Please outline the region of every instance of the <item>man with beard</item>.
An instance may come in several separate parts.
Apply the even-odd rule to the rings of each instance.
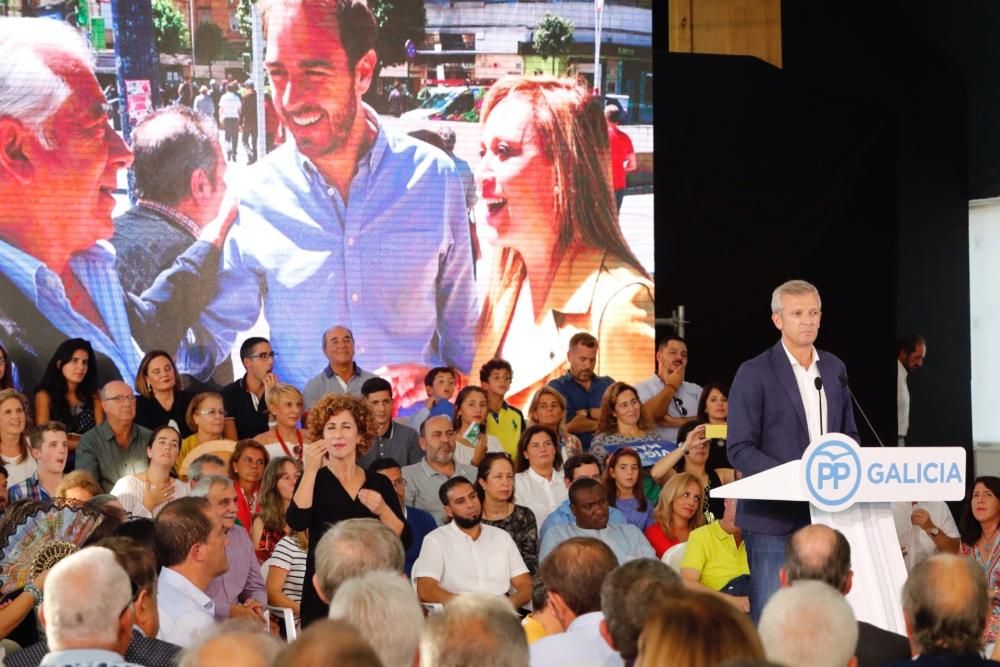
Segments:
[[[566,429],[579,438],[585,450],[589,450],[591,440],[600,420],[600,408],[605,391],[614,381],[612,377],[596,375],[594,371],[597,363],[598,341],[591,333],[581,332],[571,337],[567,356],[570,367],[566,374],[550,382],[550,386],[566,398]]]
[[[909,374],[915,369],[922,367],[926,354],[926,343],[923,337],[918,334],[908,334],[899,339],[897,347],[897,442],[898,446],[904,446],[909,429],[910,397],[907,383]]]
[[[285,381],[302,388],[323,360],[313,341],[322,339],[326,321],[349,322],[358,341],[357,362],[368,369],[388,365],[386,376],[422,378],[427,365],[451,364],[468,371],[477,316],[470,235],[461,180],[451,160],[440,150],[382,126],[376,113],[360,100],[372,82],[376,65],[374,17],[362,0],[270,0],[261,4],[267,40],[265,64],[274,87],[276,111],[293,138],[248,170],[241,189],[238,216],[220,253],[210,243],[198,243],[146,296],[153,305],[201,299],[198,335],[206,353],[198,376],[203,379],[228,356],[236,334],[252,327],[263,309],[272,340],[285,351],[275,364],[275,373]],[[161,313],[145,345],[176,346],[194,323],[174,321]],[[204,289],[206,278],[218,274],[216,284]],[[303,317],[304,313],[321,313],[325,317]]]
[[[418,508],[431,514],[439,526],[445,521],[444,504],[439,494],[440,489],[446,481],[460,476],[469,479],[475,479],[477,471],[474,467],[454,461],[455,435],[451,420],[442,414],[424,420],[419,429],[419,444],[426,454],[420,462],[402,467],[402,476],[405,481],[405,506]]]
[[[532,589],[531,576],[511,536],[504,530],[481,523],[483,509],[478,495],[470,480],[459,476],[446,481],[440,488],[439,492],[444,511],[450,521],[425,537],[420,555],[413,567],[412,577],[416,584],[417,595],[422,603],[446,603],[459,594],[474,592],[506,596],[514,609],[519,609],[530,600]]]
[[[688,364],[688,348],[685,340],[678,335],[672,335],[662,340],[657,346],[656,359],[656,372],[648,379],[636,385],[636,390],[644,410],[654,422],[659,438],[671,442],[676,442],[679,428],[687,423],[698,419],[697,411],[702,387],[685,379],[686,368]]]

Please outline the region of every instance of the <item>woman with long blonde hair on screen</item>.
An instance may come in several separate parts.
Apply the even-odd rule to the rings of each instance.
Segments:
[[[572,79],[545,77],[508,77],[497,82],[486,95],[482,107],[481,159],[475,174],[488,225],[496,232],[488,292],[485,296],[473,369],[497,355],[509,360],[517,370],[518,386],[513,386],[507,400],[521,405],[538,387],[565,372],[568,341],[576,332],[587,331],[603,342],[595,373],[617,377],[641,377],[654,353],[653,283],[628,245],[620,229],[610,179],[608,133],[601,100]]]

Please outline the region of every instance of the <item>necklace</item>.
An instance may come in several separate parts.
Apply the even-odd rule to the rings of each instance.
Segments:
[[[298,444],[293,450],[290,450],[281,435],[279,430],[276,426],[275,431],[278,441],[282,448],[288,456],[298,459],[302,459],[303,441],[301,431],[296,428],[296,433]]]

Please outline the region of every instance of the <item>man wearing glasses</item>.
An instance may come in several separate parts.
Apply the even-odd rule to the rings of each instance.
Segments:
[[[684,339],[672,334],[657,345],[656,359],[657,365],[656,371],[652,377],[636,385],[637,392],[647,414],[654,422],[660,440],[676,443],[678,429],[688,422],[698,420],[697,409],[702,387],[697,384],[685,380],[685,374],[688,361],[688,349]]]
[[[152,434],[150,430],[134,423],[136,411],[136,398],[131,388],[122,381],[112,381],[103,386],[100,392],[101,403],[107,419],[81,436],[76,453],[76,468],[90,473],[98,482],[105,493],[109,493],[117,481],[123,477],[145,471],[148,466],[147,446]]]
[[[244,341],[240,349],[240,356],[246,372],[243,377],[226,386],[221,392],[226,414],[224,428],[224,438],[231,440],[241,440],[254,437],[268,430],[269,415],[264,393],[277,385],[278,379],[272,371],[277,353],[273,351],[268,340],[261,337],[251,337]]]

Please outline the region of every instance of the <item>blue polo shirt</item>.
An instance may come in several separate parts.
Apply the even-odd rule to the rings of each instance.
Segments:
[[[568,423],[579,410],[600,408],[603,396],[608,387],[614,383],[614,379],[607,376],[593,376],[589,390],[573,378],[568,371],[566,374],[550,382],[548,385],[563,395],[567,402],[567,409],[565,419]],[[576,433],[585,451],[589,451],[593,433]]]

